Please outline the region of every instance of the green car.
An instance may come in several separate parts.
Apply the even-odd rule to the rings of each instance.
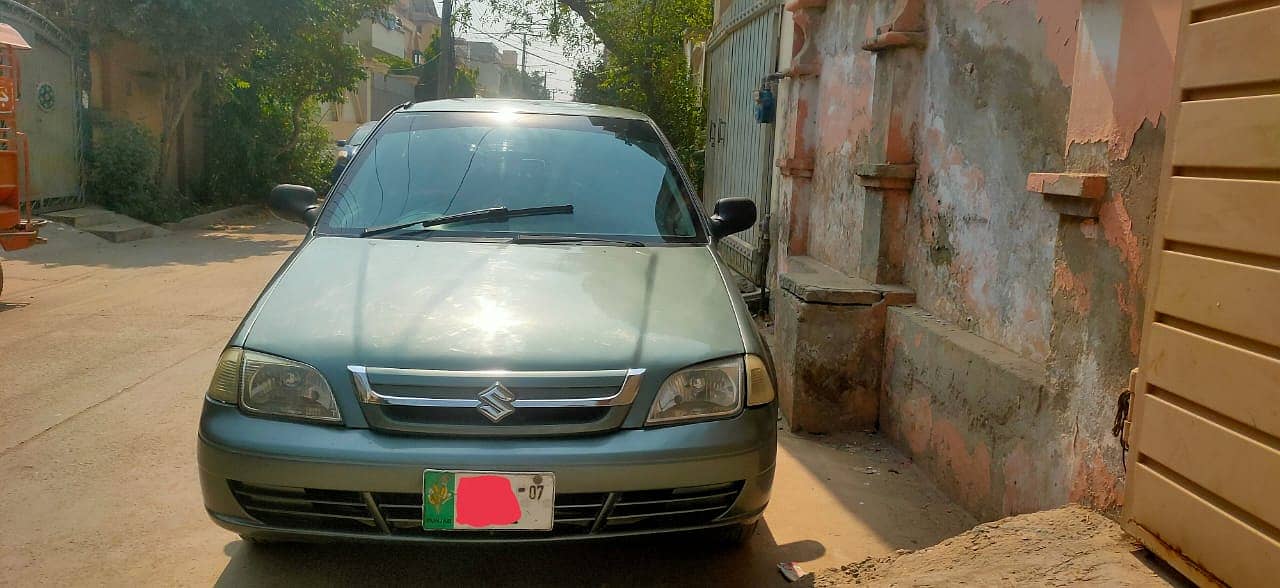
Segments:
[[[330,539],[385,541],[526,541],[565,540],[708,529],[736,542],[749,538],[768,501],[775,467],[777,405],[772,364],[735,284],[715,252],[717,239],[753,226],[758,215],[751,199],[725,198],[707,215],[666,140],[648,117],[623,109],[571,103],[481,100],[443,100],[398,107],[382,120],[322,204],[310,187],[283,185],[272,191],[270,205],[277,215],[309,225],[308,235],[261,294],[222,354],[207,393],[199,429],[198,458],[205,505],[214,522],[251,540]]]

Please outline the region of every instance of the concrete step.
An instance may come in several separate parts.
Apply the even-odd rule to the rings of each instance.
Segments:
[[[107,240],[117,243],[126,242],[166,235],[169,231],[159,227],[121,215],[115,215],[119,218],[110,222],[80,228],[85,231]]]
[[[46,213],[42,215],[51,220],[70,225],[77,228],[88,226],[108,223],[113,221],[113,217],[120,216],[113,212],[97,207],[82,207],[62,211]]]
[[[165,235],[170,232],[166,229],[137,220],[127,216],[96,207],[85,207],[58,212],[48,213],[44,217],[57,222],[68,224],[78,229],[115,243],[121,243]]]

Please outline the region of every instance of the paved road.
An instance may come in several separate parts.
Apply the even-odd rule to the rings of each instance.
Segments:
[[[694,537],[565,545],[481,547],[310,545],[252,547],[210,523],[202,509],[195,467],[194,440],[201,398],[219,351],[259,291],[301,237],[297,226],[252,217],[242,226],[187,232],[129,244],[111,244],[55,224],[47,231],[52,243],[7,258],[5,296],[0,301],[0,569],[0,585],[343,585],[358,584],[509,585],[782,585],[775,564],[793,560],[814,569],[932,544],[973,524],[878,438],[860,434],[846,439],[818,441],[783,435],[774,500],[749,547],[736,551],[710,549]],[[862,473],[871,464],[879,473]]]

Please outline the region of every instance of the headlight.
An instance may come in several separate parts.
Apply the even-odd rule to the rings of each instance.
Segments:
[[[743,378],[744,364],[741,356],[692,366],[674,373],[662,384],[654,401],[647,419],[648,424],[661,424],[699,419],[706,419],[732,415],[741,409],[743,402]]]
[[[302,363],[253,351],[230,348],[223,353],[208,394],[212,399],[230,403],[237,401],[247,412],[335,422],[341,422],[341,417],[331,390],[323,376],[314,368]]]

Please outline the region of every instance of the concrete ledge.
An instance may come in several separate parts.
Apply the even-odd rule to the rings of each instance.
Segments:
[[[53,212],[49,212],[42,215],[50,220],[79,228],[112,222],[117,215],[113,212],[94,206],[90,206]]]
[[[1068,398],[1049,387],[1046,367],[916,308],[888,308],[885,330],[885,356],[880,415],[881,429],[929,473],[940,487],[981,520],[985,520],[1062,505],[1068,499],[1068,453],[1072,427],[1066,416]]]
[[[1030,173],[1027,180],[1027,190],[1038,193],[1096,199],[1105,195],[1107,187],[1107,176],[1100,174],[1066,173]]]
[[[777,160],[776,165],[780,168],[781,172],[784,176],[792,176],[808,178],[813,176],[814,162],[812,158],[792,157],[794,158],[782,158]]]
[[[120,221],[93,225],[81,228],[85,231],[114,243],[122,243],[167,235],[170,232],[165,229],[139,221],[125,217]]]
[[[855,166],[854,173],[858,176],[860,184],[865,187],[870,188],[906,190],[910,190],[914,184],[917,168],[916,164],[863,163]]]
[[[125,215],[95,207],[85,207],[48,213],[44,216],[51,220],[72,226],[82,231],[87,232],[114,243],[120,243],[167,235],[169,231],[160,227],[134,219]]]
[[[923,32],[898,31],[890,31],[873,36],[860,45],[863,50],[875,52],[904,47],[924,47],[927,38]]]
[[[1097,217],[1100,199],[1107,194],[1107,176],[1100,174],[1068,173],[1032,173],[1027,176],[1027,191],[1043,194],[1047,204],[1058,213],[1063,215],[1087,218]]]
[[[905,286],[876,284],[859,278],[847,276],[806,255],[788,258],[788,270],[779,276],[780,287],[806,303],[842,305],[871,305],[884,301],[891,305],[905,305],[915,303],[915,293]]]

